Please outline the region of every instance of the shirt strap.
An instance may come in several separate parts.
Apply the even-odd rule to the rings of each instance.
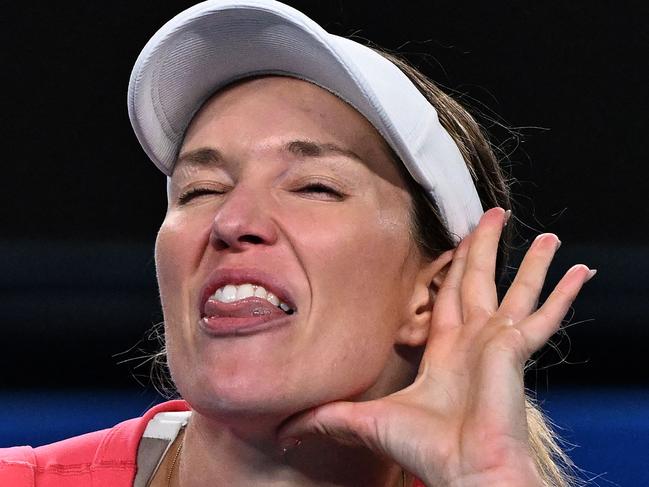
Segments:
[[[181,411],[179,412],[162,412],[155,415],[148,423],[138,447],[137,458],[137,471],[133,486],[136,487],[147,487],[157,471],[168,450],[178,435],[181,429],[185,427],[191,414],[191,411]]]

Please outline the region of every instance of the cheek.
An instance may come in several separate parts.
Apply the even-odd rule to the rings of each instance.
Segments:
[[[376,218],[370,219],[360,216],[356,218],[336,218],[330,223],[320,220],[316,235],[309,239],[305,252],[313,256],[313,265],[318,267],[318,274],[325,276],[327,285],[333,288],[345,288],[349,290],[347,296],[350,300],[357,299],[363,301],[368,294],[378,299],[391,299],[395,297],[394,292],[399,292],[399,284],[394,278],[399,278],[409,254],[408,230],[406,226],[392,218]]]
[[[155,257],[158,283],[165,321],[175,320],[184,313],[189,305],[190,279],[199,263],[210,233],[200,229],[206,226],[199,224],[199,219],[188,219],[172,214],[168,214],[162,224],[156,238]]]
[[[404,266],[409,257],[409,230],[404,220],[381,214],[381,218],[368,219],[366,215],[376,215],[380,213],[365,211],[350,214],[320,215],[316,224],[301,226],[296,241],[297,252],[301,255],[312,288],[311,309],[312,332],[316,335],[313,339],[318,343],[327,342],[329,352],[347,356],[359,355],[357,350],[362,349],[368,354],[384,356],[393,346],[395,333],[403,315],[405,294],[407,277],[404,273]]]

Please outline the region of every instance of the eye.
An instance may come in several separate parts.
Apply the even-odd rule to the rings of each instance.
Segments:
[[[224,191],[211,187],[193,187],[186,190],[178,196],[178,200],[179,204],[183,205],[187,203],[196,198],[207,195],[219,195],[224,193]]]
[[[300,193],[304,193],[313,197],[317,199],[325,199],[342,200],[344,196],[341,192],[337,190],[326,184],[319,182],[314,182],[302,186],[296,191]]]

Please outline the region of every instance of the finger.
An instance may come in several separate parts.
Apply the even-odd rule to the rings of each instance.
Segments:
[[[470,319],[472,315],[479,314],[493,315],[497,308],[497,298],[495,280],[495,270],[498,245],[505,220],[506,214],[502,208],[493,208],[486,212],[482,217],[478,226],[472,235],[471,244],[468,252],[466,266],[461,287],[462,310],[465,320]]]
[[[513,282],[506,294],[497,312],[498,315],[509,317],[515,323],[525,318],[533,312],[536,307],[551,261],[560,244],[559,239],[553,234],[541,234],[535,240],[525,256]]]
[[[516,325],[525,339],[530,355],[542,347],[559,328],[562,320],[584,284],[593,277],[596,271],[590,269],[582,263],[572,267],[563,277],[541,307],[530,316]]]
[[[502,434],[522,440],[526,440],[528,432],[525,411],[525,396],[522,364],[525,360],[525,343],[521,333],[512,326],[502,326],[498,333],[494,334],[484,346],[483,359],[475,373],[479,375],[479,382],[475,388],[478,398],[472,405],[480,410],[475,412],[475,417],[481,424],[479,428],[489,424],[494,434]]]
[[[369,402],[363,403],[345,402],[341,401],[327,404],[310,410],[290,419],[277,433],[279,448],[284,452],[300,444],[301,440],[307,436],[314,435],[326,436],[340,443],[348,445],[363,445],[371,448],[375,447],[376,428],[371,425],[372,421],[367,420],[373,415],[368,415],[366,410],[371,410],[372,406]]]
[[[381,457],[389,459],[420,478],[425,478],[431,464],[435,464],[437,459],[447,460],[448,452],[444,441],[439,442],[442,446],[437,448],[437,442],[429,440],[436,434],[446,436],[442,431],[447,428],[446,417],[439,417],[422,405],[414,406],[407,401],[403,403],[391,401],[387,398],[363,402],[337,402],[326,404],[290,419],[280,429],[277,435],[280,454],[285,454],[302,443],[303,438],[305,446],[311,435],[324,436],[345,445],[365,447]]]
[[[462,315],[460,295],[460,289],[462,278],[466,265],[466,258],[471,239],[470,235],[463,239],[455,250],[449,270],[442,283],[435,297],[431,326],[436,329],[446,329],[461,325],[463,319]]]

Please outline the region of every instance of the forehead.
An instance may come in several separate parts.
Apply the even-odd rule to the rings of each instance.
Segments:
[[[399,177],[399,171],[395,166],[391,151],[376,129],[359,113],[348,104],[331,93],[309,82],[293,78],[280,76],[265,76],[239,81],[218,92],[207,100],[191,121],[181,148],[180,155],[205,147],[214,147],[224,152],[229,148],[256,150],[274,145],[285,146],[292,140],[309,140],[324,145],[328,144],[357,155],[377,173],[392,180]]]
[[[316,126],[322,129],[337,132],[331,122],[344,123],[346,131],[365,132],[365,135],[377,137],[376,143],[385,143],[370,123],[352,107],[327,90],[304,80],[283,76],[262,76],[238,81],[219,91],[207,100],[191,121],[186,137],[190,135],[196,126],[212,122],[218,118],[254,115],[254,121],[264,122],[270,120],[274,120],[273,128],[286,128],[309,121],[305,129],[311,129]]]

